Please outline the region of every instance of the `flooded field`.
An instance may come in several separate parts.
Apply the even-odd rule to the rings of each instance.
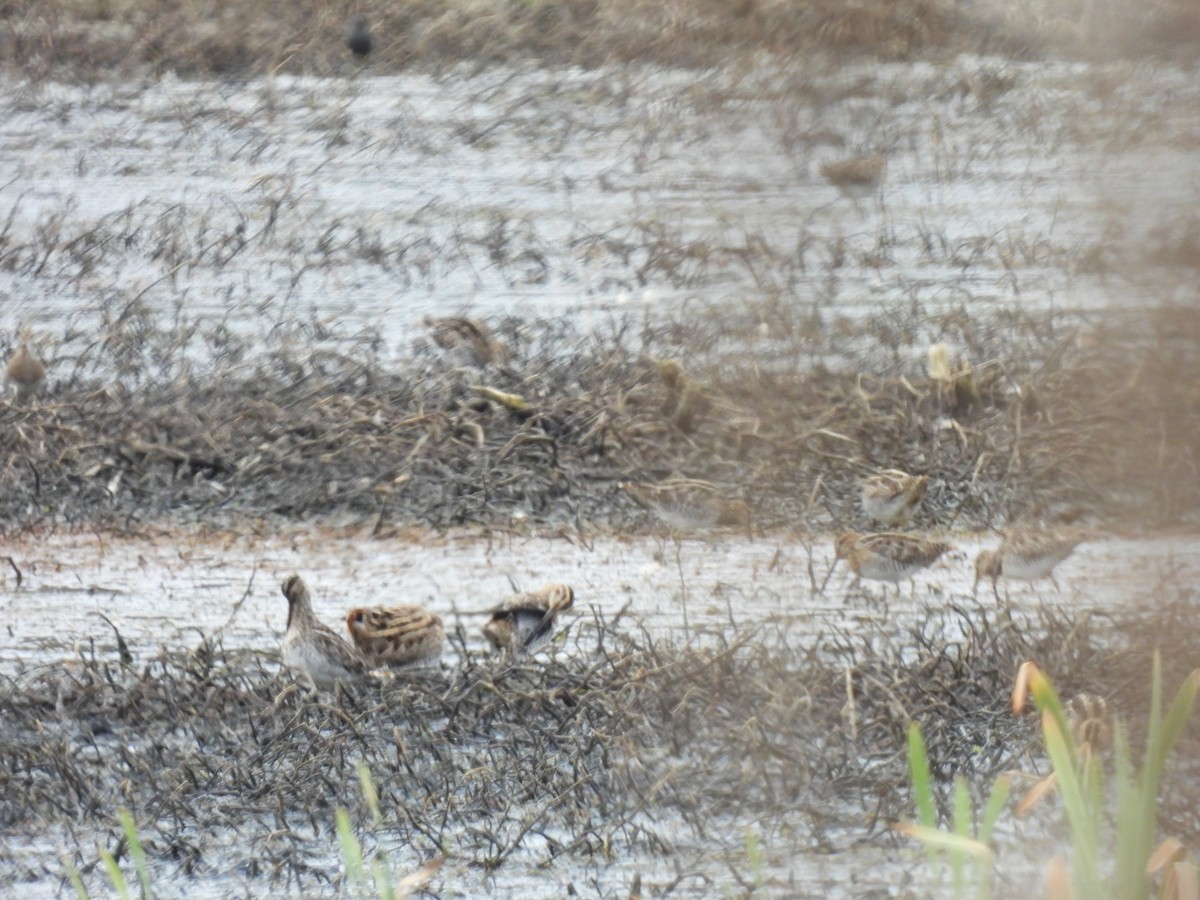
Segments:
[[[349,533],[306,530],[268,536],[190,536],[32,535],[6,544],[22,580],[11,567],[3,573],[4,600],[0,607],[0,674],[12,687],[54,683],[88,658],[116,662],[127,651],[134,672],[170,654],[218,645],[235,660],[239,650],[252,651],[239,678],[261,679],[268,698],[292,681],[276,661],[287,609],[278,582],[296,570],[311,583],[318,617],[336,627],[351,604],[418,602],[443,615],[454,637],[443,667],[487,665],[479,612],[511,592],[559,579],[576,587],[578,614],[565,621],[564,636],[539,658],[592,660],[596,649],[578,637],[592,620],[615,619],[614,630],[701,648],[741,640],[764,628],[796,654],[836,659],[846,639],[922,656],[908,644],[930,605],[965,611],[946,622],[937,637],[952,647],[974,631],[972,610],[1003,610],[1034,635],[1045,609],[1062,609],[1079,622],[1158,616],[1164,584],[1192,584],[1200,573],[1200,541],[1193,536],[1109,537],[1086,543],[1056,571],[1061,588],[1012,582],[998,603],[986,585],[973,597],[971,562],[980,548],[996,544],[993,536],[955,535],[956,551],[900,590],[835,572],[823,594],[815,592],[833,562],[830,536],[686,539],[490,536],[466,531],[376,541]],[[874,828],[844,799],[830,802],[821,851],[803,850],[811,826],[804,805],[758,818],[733,810],[706,840],[675,810],[646,810],[632,820],[654,836],[647,845],[626,830],[616,857],[598,865],[591,851],[559,858],[561,835],[547,821],[491,874],[477,832],[453,826],[442,832],[442,849],[450,855],[439,880],[445,893],[555,897],[569,889],[624,897],[636,875],[649,890],[699,897],[739,890],[745,833],[754,833],[767,849],[755,876],[769,895],[811,896],[839,883],[854,897],[898,883],[923,884],[918,853],[892,841],[861,843]],[[168,860],[155,863],[159,883],[174,896],[256,895],[267,873],[217,832],[202,827],[188,838],[205,877],[181,880]],[[86,862],[89,840],[104,846],[113,832],[64,825],[25,839],[10,835],[3,867],[25,883],[26,896],[58,896],[61,847],[76,846]],[[327,821],[302,839],[310,876],[287,889],[305,897],[341,893],[320,882],[342,870],[336,837]],[[1016,831],[1003,827],[1001,877],[1011,885],[1024,883],[1045,853],[1033,838],[1044,827],[1027,824]],[[383,829],[376,845],[401,869],[416,869],[423,857]],[[235,830],[242,847],[259,846],[274,826],[247,818]],[[42,716],[47,733],[74,742],[70,718],[49,708]],[[388,719],[406,729],[419,729],[417,715],[391,706]],[[653,844],[671,841],[671,862]],[[869,858],[872,876],[857,880]],[[867,828],[846,827],[845,815]],[[529,808],[535,822],[547,811]],[[88,881],[103,885],[99,869]]]
[[[973,561],[979,550],[999,542],[986,535],[953,535],[956,551],[901,589],[865,582],[851,588],[853,573],[836,569],[823,595],[817,592],[833,561],[832,536],[815,534],[810,540],[767,538],[750,543],[728,535],[711,539],[489,536],[468,531],[391,540],[340,536],[315,530],[271,537],[169,538],[149,539],[87,535],[21,539],[5,545],[23,571],[19,589],[12,568],[0,573],[4,596],[0,611],[0,666],[7,675],[75,656],[84,643],[95,642],[98,652],[116,652],[111,628],[97,615],[104,612],[139,653],[192,644],[199,636],[220,637],[227,648],[276,649],[288,610],[278,585],[289,573],[300,572],[313,588],[315,609],[324,620],[337,624],[351,606],[418,602],[446,617],[450,629],[461,624],[468,652],[484,654],[481,614],[509,594],[559,580],[573,585],[584,614],[592,607],[609,617],[624,608],[657,637],[686,641],[692,634],[740,630],[771,621],[784,621],[798,639],[815,640],[829,624],[858,620],[873,623],[870,631],[904,630],[923,600],[972,605]],[[1168,575],[1186,580],[1200,575],[1200,543],[1194,535],[1106,539],[1085,543],[1056,571],[1063,588],[1012,582],[1003,593],[1016,609],[1035,609],[1042,603],[1078,610],[1127,611],[1148,603],[1147,590]],[[984,606],[996,604],[986,581],[977,593]]]
[[[334,815],[345,808],[357,839],[399,876],[443,855],[435,896],[774,896],[929,897],[923,855],[886,826],[913,813],[902,749],[910,720],[926,729],[943,789],[961,771],[977,796],[1004,770],[1046,771],[1034,723],[1008,711],[1008,685],[1018,662],[1035,656],[1070,691],[1098,691],[1131,719],[1144,714],[1150,653],[1163,645],[1171,688],[1192,666],[1200,562],[1198,328],[1200,84],[1191,68],[1164,63],[1027,63],[965,55],[953,61],[776,68],[763,59],[710,70],[506,68],[381,77],[355,67],[338,77],[74,84],[8,78],[0,112],[0,353],[9,354],[22,327],[49,371],[40,397],[0,404],[0,713],[0,881],[30,897],[71,896],[71,866],[96,897],[110,889],[99,851],[111,851],[133,878],[117,810],[133,810],[161,896],[341,896],[355,893]],[[311,585],[317,616],[336,628],[352,604],[418,602],[444,617],[450,640],[440,669],[335,694],[290,692],[278,651],[288,609],[279,582],[296,571]],[[917,529],[956,547],[899,589],[830,572],[835,531],[868,528],[857,505],[861,477],[893,466],[932,477]],[[480,615],[508,593],[567,581],[578,597],[552,648],[516,662],[488,655]],[[672,538],[618,486],[676,476],[709,479],[752,512],[745,528]],[[974,557],[1010,526],[1044,521],[1089,529],[1089,539],[1045,582],[972,586]],[[1027,897],[1060,839],[1053,807],[1032,822],[1001,824],[997,894]],[[822,174],[825,164],[873,154],[887,158],[879,187],[848,197]],[[1190,751],[1163,818],[1185,843],[1197,834],[1195,753]],[[483,323],[481,344],[446,348],[430,315]],[[380,787],[374,811],[358,782],[361,763]]]
[[[310,317],[348,336],[377,331],[395,354],[408,354],[426,314],[571,316],[586,326],[626,309],[675,312],[736,303],[748,295],[843,314],[901,300],[939,309],[1018,303],[1023,309],[1124,307],[1194,299],[1194,285],[1172,269],[1191,250],[1200,155],[1200,89],[1191,73],[1166,66],[1031,64],[965,57],[955,62],[672,73],[635,67],[615,71],[521,70],[427,77],[318,79],[278,78],[239,84],[172,81],[79,88],[46,82],[9,85],[0,124],[0,202],[6,241],[0,276],[0,329],[36,325],[68,357],[98,323],[100,303],[127,300],[168,314],[210,318],[270,345],[283,325]],[[878,196],[851,201],[820,176],[821,164],[871,153],[885,153],[888,171]]]

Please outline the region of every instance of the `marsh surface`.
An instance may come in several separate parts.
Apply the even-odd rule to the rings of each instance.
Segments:
[[[46,694],[41,737],[14,733],[13,759],[25,741],[53,740],[94,761],[99,796],[107,796],[109,742],[131,734],[113,778],[138,769],[134,760],[213,752],[245,713],[230,706],[226,724],[200,728],[187,701],[179,724],[155,724],[153,689],[137,688],[136,671],[152,672],[176,653],[193,660],[219,646],[223,676],[212,675],[206,704],[215,704],[226,679],[256,684],[263,698],[257,727],[244,733],[256,767],[285,747],[286,728],[271,739],[271,697],[293,680],[278,668],[277,647],[287,609],[277,583],[294,570],[312,583],[318,615],[336,628],[349,604],[419,601],[442,614],[455,636],[444,669],[487,667],[477,612],[517,587],[564,579],[577,588],[578,615],[567,618],[565,636],[535,661],[560,660],[566,671],[598,667],[588,623],[611,620],[606,642],[650,637],[693,648],[706,665],[721,647],[759,641],[800,658],[829,660],[829,684],[771,685],[784,697],[839,693],[838,658],[852,670],[863,647],[928,666],[927,651],[912,645],[912,634],[927,631],[943,652],[1001,634],[1000,620],[1035,633],[1048,609],[1073,618],[1084,632],[1109,619],[1155,619],[1165,584],[1192,584],[1200,570],[1200,543],[1194,537],[1112,538],[1086,543],[1057,572],[1063,590],[1015,583],[999,605],[985,587],[973,598],[969,560],[994,537],[959,535],[958,551],[902,589],[850,582],[849,573],[834,574],[823,595],[814,591],[832,562],[829,538],[709,539],[489,537],[470,531],[382,540],[329,531],[269,536],[26,536],[7,547],[23,568],[20,588],[11,569],[4,573],[5,600],[0,607],[0,671],[22,703]],[[763,799],[758,815],[735,805],[700,831],[688,814],[667,804],[621,819],[611,860],[587,842],[564,854],[563,845],[573,833],[534,792],[517,812],[535,831],[514,843],[493,873],[486,863],[495,850],[469,818],[441,820],[440,846],[451,854],[439,882],[455,892],[552,897],[588,885],[602,896],[623,896],[637,872],[648,889],[698,897],[735,889],[744,877],[768,890],[809,896],[841,884],[847,892],[907,883],[922,894],[919,856],[877,833],[848,783],[820,802],[819,828],[806,792],[778,807]],[[152,818],[159,799],[139,814],[151,845],[158,887],[180,896],[212,897],[281,889],[280,879],[305,896],[330,894],[342,864],[330,822],[299,826],[304,807],[287,801],[287,826],[247,805],[237,826],[200,811],[180,836]],[[76,846],[85,862],[111,832],[100,822],[55,822],[48,832],[9,837],[3,866],[35,896],[56,896],[60,848]],[[1035,876],[1045,846],[1034,846],[1043,826],[1002,827],[1001,879],[1011,887]],[[435,710],[383,689],[382,721],[413,745],[449,726]],[[384,767],[368,746],[339,750],[371,763],[385,797],[402,806],[421,801],[422,781]],[[420,833],[405,839],[385,826],[369,842],[404,873],[431,855]],[[637,750],[626,748],[638,765],[687,770],[706,754],[702,740],[671,764],[668,730]],[[81,698],[97,660],[117,683],[135,677],[124,702],[107,701],[89,715]],[[1014,742],[985,750],[992,764],[1039,766]],[[765,843],[765,857],[753,867],[742,844],[748,832]],[[724,759],[707,784],[681,787],[697,803],[715,789]],[[297,858],[281,869],[277,831],[283,826]],[[772,712],[765,707],[733,710],[746,729]],[[922,623],[930,606],[959,610],[938,624]],[[382,727],[362,717],[362,698],[349,708],[360,730]],[[311,710],[282,707],[284,717],[315,715],[317,698],[301,699]],[[114,627],[132,658],[129,670],[120,665]],[[350,780],[331,790],[345,804],[356,788]],[[865,725],[874,687],[859,687]],[[1007,697],[1000,693],[986,702],[1003,718]],[[974,741],[991,743],[973,711]],[[225,749],[206,764],[246,756]],[[239,802],[213,799],[224,816]],[[457,751],[471,754],[472,741],[457,739]],[[345,728],[327,721],[327,736]]]
[[[6,220],[0,327],[34,324],[55,337],[95,326],[99,298],[126,297],[164,313],[216,319],[269,345],[276,327],[310,316],[349,335],[377,330],[396,354],[408,354],[424,314],[573,316],[584,326],[625,307],[678,311],[763,297],[844,314],[903,299],[937,309],[1015,304],[1025,309],[1144,305],[1192,290],[1171,268],[1192,246],[1200,144],[1200,88],[1188,72],[1166,66],[1029,64],[965,57],[954,63],[860,64],[800,71],[520,70],[429,77],[314,79],[284,77],[238,84],[164,80],[78,88],[49,82],[8,84],[0,126],[0,201]],[[888,154],[887,176],[879,199],[846,200],[819,175],[820,163],[873,152]],[[1129,283],[1130,267],[1155,276]]]
[[[134,807],[163,893],[201,897],[345,892],[333,808],[350,807],[361,838],[373,832],[354,775],[364,760],[393,802],[374,841],[400,873],[448,851],[438,888],[449,895],[626,896],[637,872],[650,895],[821,894],[927,896],[922,857],[882,828],[911,812],[899,753],[908,713],[945,732],[946,777],[964,765],[983,787],[1005,765],[1044,766],[1030,728],[1012,723],[1003,692],[1014,662],[1029,651],[1079,689],[1144,687],[1145,648],[1160,636],[1186,667],[1192,631],[1155,616],[1195,606],[1197,397],[1186,373],[1194,364],[1200,80],[1173,65],[1021,63],[966,57],[954,62],[712,71],[491,69],[481,74],[77,85],[9,80],[0,107],[0,334],[32,325],[51,370],[49,398],[38,410],[4,409],[6,530],[0,560],[0,671],[15,726],[3,749],[16,807],[5,806],[0,877],[30,896],[60,896],[66,854],[97,893],[107,889],[96,847],[119,848],[116,808]],[[295,570],[305,575],[327,623],[355,602],[421,602],[443,614],[456,636],[442,684],[422,690],[383,685],[344,714],[320,698],[284,698],[276,651],[286,612],[277,583]],[[815,593],[830,563],[830,532],[856,516],[853,488],[863,471],[891,464],[939,475],[922,527],[949,531],[961,551],[899,591],[850,585],[844,571]],[[1063,588],[1013,586],[1008,603],[970,594],[970,557],[997,538],[981,530],[1071,506],[1113,536],[1085,544],[1058,572]],[[678,472],[723,481],[757,502],[765,531],[756,538],[656,539],[640,513],[613,500],[615,481]],[[489,669],[475,614],[509,592],[555,580],[575,585],[581,610],[556,648],[527,668]],[[475,315],[524,343],[512,371],[455,369],[430,346],[425,315]],[[665,412],[654,360],[677,356],[717,400],[696,425]],[[821,161],[885,151],[889,169],[879,197],[851,201],[820,177]],[[1001,887],[1026,894],[1048,856],[1047,829],[1006,833]],[[983,395],[957,408],[924,371],[932,341],[975,365]],[[540,415],[519,421],[470,393],[479,380],[535,399]],[[438,704],[452,695],[466,707],[492,691],[498,699],[463,726]],[[1114,620],[1162,629],[1127,653]],[[965,664],[926,691],[921,665]],[[841,417],[787,416],[793,396]],[[870,681],[888,669],[914,693]]]

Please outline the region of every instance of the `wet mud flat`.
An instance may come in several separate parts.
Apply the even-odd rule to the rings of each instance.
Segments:
[[[120,808],[132,811],[158,879],[182,895],[349,892],[333,820],[345,808],[357,838],[401,874],[445,854],[434,891],[559,896],[569,887],[624,897],[638,876],[647,891],[699,897],[756,884],[778,893],[822,894],[869,858],[881,881],[924,891],[922,856],[885,827],[911,813],[903,739],[910,720],[924,728],[942,791],[961,772],[980,794],[1002,770],[1046,771],[1035,723],[1007,708],[1017,665],[1034,658],[1068,691],[1100,693],[1134,725],[1143,717],[1153,648],[1162,647],[1170,685],[1194,665],[1195,569],[1195,382],[1178,376],[1195,362],[1196,314],[1177,307],[1091,318],[1081,313],[940,315],[912,305],[859,319],[811,320],[793,310],[752,303],[691,320],[616,321],[607,332],[536,320],[485,321],[493,356],[429,339],[399,364],[378,358],[369,335],[348,353],[315,324],[269,354],[201,321],[186,332],[217,364],[197,368],[156,314],[114,315],[106,349],[131,380],[107,383],[86,363],[31,404],[4,403],[7,447],[1,657],[6,728],[0,750],[6,878],[52,895],[70,862],[97,892],[106,889],[97,847],[127,854],[115,822]],[[421,602],[445,616],[454,638],[440,670],[334,695],[289,693],[277,659],[285,608],[277,582],[295,570],[312,585],[321,619],[334,624],[352,603]],[[901,591],[850,585],[843,572],[815,594],[831,562],[831,530],[869,527],[857,505],[862,476],[889,465],[931,475],[931,489],[913,525],[960,548]],[[972,557],[1006,526],[1041,521],[1085,526],[1108,537],[1083,546],[1059,573],[1066,591],[1011,589],[1011,603],[970,591]],[[513,664],[485,656],[478,613],[510,592],[550,581],[573,583],[582,609],[550,651]],[[676,474],[707,478],[752,508],[751,533],[674,538],[615,486]],[[1037,822],[1011,826],[1001,880],[1013,895],[1036,883],[1056,818],[1052,804]],[[1180,752],[1166,808],[1172,835],[1196,835],[1191,743]],[[363,765],[380,793],[378,821],[359,787]],[[952,339],[962,350],[940,367],[929,348]]]
[[[1051,671],[1063,693],[1099,692],[1136,730],[1145,713],[1151,653],[1162,650],[1169,686],[1191,667],[1200,543],[1186,535],[1086,543],[1057,573],[1063,588],[1015,585],[999,601],[985,588],[972,597],[969,557],[995,537],[960,534],[960,552],[898,591],[834,575],[823,595],[812,592],[832,561],[830,537],[714,535],[710,540],[593,536],[491,539],[473,531],[377,538],[343,533],[181,536],[28,535],[10,544],[24,581],[7,572],[0,660],[5,686],[3,742],[5,877],[42,896],[63,886],[64,853],[98,891],[107,884],[95,848],[122,851],[115,810],[133,810],[160,886],[176,895],[336,895],[348,889],[333,819],[345,807],[361,841],[402,875],[445,853],[433,892],[560,896],[568,887],[624,897],[636,876],[651,893],[698,897],[749,889],[807,895],[851,886],[851,874],[870,858],[880,885],[906,883],[926,894],[923,856],[885,827],[912,814],[903,749],[909,721],[922,724],[939,779],[962,772],[980,792],[1004,770],[1046,771],[1034,716],[1014,717],[1008,696],[1018,663],[1035,658]],[[332,624],[358,602],[418,601],[445,616],[452,641],[440,668],[358,687],[343,695],[283,691],[295,680],[278,668],[278,643],[287,609],[277,583],[294,569],[310,580],[319,617]],[[548,650],[516,663],[486,655],[478,612],[511,589],[559,579],[575,585],[580,607]],[[1000,838],[1000,894],[1036,886],[1054,838],[1055,805],[1010,827]],[[1195,835],[1195,734],[1178,753],[1165,808],[1172,834]],[[379,795],[379,820],[363,798],[358,767],[367,766]]]
[[[605,323],[611,314],[738,305],[749,296],[825,314],[850,314],[903,298],[940,313],[957,306],[1062,309],[1136,308],[1195,296],[1195,167],[1200,90],[1186,65],[1025,61],[987,55],[898,62],[813,56],[802,60],[728,59],[710,69],[501,67],[385,77],[357,69],[335,78],[276,76],[239,81],[123,80],[90,84],[10,76],[0,102],[0,206],[6,223],[0,265],[0,328],[33,325],[57,343],[66,367],[121,307],[209,319],[271,351],[296,320],[339,321],[346,334],[377,333],[386,357],[408,355],[425,315],[573,317],[586,326]],[[822,173],[824,165],[869,154],[886,156],[886,173],[874,195],[846,198]]]
[[[980,796],[1002,770],[1046,771],[1035,723],[1007,709],[1016,665],[1035,658],[1065,691],[1102,694],[1135,730],[1144,717],[1152,651],[1161,647],[1171,687],[1194,665],[1200,402],[1194,205],[1185,189],[1197,145],[1195,79],[1182,67],[1015,63],[971,56],[958,62],[694,71],[493,70],[395,78],[274,77],[242,83],[67,84],[30,78],[5,95],[0,356],[29,323],[51,376],[35,403],[0,402],[0,830],[0,876],[31,895],[62,895],[69,863],[96,894],[108,890],[98,848],[130,861],[116,813],[131,810],[163,893],[199,896],[352,894],[334,823],[340,807],[363,845],[400,875],[444,854],[435,895],[585,895],[716,895],[928,892],[923,856],[886,828],[913,810],[902,749],[909,721],[923,725],[944,805],[955,772]],[[420,601],[445,616],[453,638],[439,669],[332,694],[291,693],[277,656],[285,609],[277,583],[294,570],[311,583],[321,619],[335,624],[351,603]],[[900,591],[824,579],[834,530],[868,528],[857,499],[863,475],[894,466],[932,479],[914,527],[960,549]],[[970,559],[1007,527],[1039,522],[1085,526],[1108,537],[1084,545],[1058,572],[1065,589],[1015,587],[1007,600],[970,592]],[[554,580],[573,583],[581,606],[549,650],[516,663],[486,656],[477,613],[509,592]],[[677,475],[705,479],[752,509],[751,533],[672,539],[616,485]],[[1032,821],[1005,823],[998,894],[1029,895],[1060,836],[1050,803]],[[1164,830],[1196,846],[1196,732],[1189,733],[1165,795]],[[823,160],[886,151],[889,172],[876,198],[845,198],[819,174]],[[459,313],[482,340],[448,340]],[[379,792],[378,814],[363,796],[363,766]]]

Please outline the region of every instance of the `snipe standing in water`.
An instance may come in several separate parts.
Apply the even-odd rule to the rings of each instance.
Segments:
[[[823,163],[820,167],[820,174],[843,194],[856,202],[860,199],[872,196],[877,192],[885,177],[887,160],[886,156],[882,154],[870,155]]]
[[[727,499],[716,485],[704,481],[688,479],[673,479],[656,483],[620,482],[617,487],[630,495],[639,505],[649,510],[671,528],[681,531],[703,530],[714,526],[739,525],[751,532],[750,508],[744,501]]]
[[[1048,576],[1058,590],[1059,586],[1053,575],[1054,568],[1071,554],[1075,548],[1089,536],[1085,533],[1074,531],[1070,532],[1039,528],[1010,530],[996,550],[984,550],[978,554],[975,564],[975,591],[983,578],[991,578],[994,595],[999,599],[997,581],[1001,577],[1030,581]]]
[[[312,609],[309,591],[299,575],[290,575],[282,584],[282,590],[289,603],[288,620],[281,648],[284,665],[305,675],[314,687],[333,687],[339,682],[350,682],[362,678],[368,670],[367,662],[358,651],[327,627],[318,621]]]
[[[837,535],[835,542],[835,559],[821,588],[822,592],[838,561],[845,559],[856,577],[889,582],[897,584],[931,565],[943,554],[953,549],[948,543],[906,534],[888,533],[863,534],[848,532]]]
[[[374,666],[402,667],[437,663],[445,644],[445,632],[441,617],[416,605],[402,605],[394,607],[355,608],[349,611],[346,621],[350,635],[359,652]]]
[[[517,655],[532,652],[551,638],[559,614],[571,608],[575,598],[573,589],[568,584],[554,583],[535,591],[517,594],[502,602],[491,614],[491,619],[483,628],[485,636],[496,650]]]
[[[926,492],[929,481],[928,476],[913,476],[901,470],[890,469],[864,479],[861,491],[861,506],[869,518],[890,526],[905,525],[913,518]]]

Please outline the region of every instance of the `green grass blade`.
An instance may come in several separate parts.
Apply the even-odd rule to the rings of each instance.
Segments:
[[[1059,784],[1072,832],[1074,851],[1075,888],[1077,897],[1100,897],[1106,895],[1102,888],[1099,867],[1098,827],[1099,811],[1090,808],[1075,766],[1072,744],[1069,733],[1065,733],[1050,709],[1043,709],[1043,731],[1046,744]]]
[[[360,891],[365,882],[363,859],[361,848],[352,831],[348,814],[345,809],[339,808],[336,813],[336,825],[347,873],[348,881]]]
[[[1155,737],[1159,733],[1162,711],[1161,661],[1157,648],[1153,656],[1152,677],[1152,688],[1151,705],[1146,742],[1145,756],[1142,764],[1152,756]]]
[[[142,891],[142,900],[153,900],[154,894],[151,882],[147,860],[138,832],[136,822],[128,809],[121,807],[118,811],[118,816],[128,843]]]
[[[1154,845],[1159,784],[1168,759],[1193,710],[1200,680],[1200,671],[1192,671],[1176,692],[1165,714],[1158,717],[1158,727],[1147,736],[1147,755],[1141,773],[1134,778],[1130,764],[1125,763],[1125,777],[1130,784],[1122,788],[1118,798],[1117,838],[1119,847],[1115,883],[1119,896],[1142,897],[1149,893],[1149,879],[1144,870]],[[1156,652],[1152,693],[1155,698],[1161,698],[1161,664]]]
[[[973,812],[969,790],[966,780],[961,775],[957,775],[954,780],[953,805],[953,833],[959,837],[970,838],[973,830]],[[961,897],[966,896],[966,866],[969,857],[961,849],[950,849],[950,863],[954,896]]]
[[[913,823],[900,823],[893,827],[900,832],[920,841],[928,847],[954,853],[990,864],[992,857],[992,851],[987,845],[976,839]]]
[[[368,767],[364,762],[358,766],[358,775],[361,789],[365,800],[372,815],[374,827],[378,828],[381,823],[380,809],[377,791]]]
[[[973,830],[973,812],[969,790],[966,780],[962,775],[956,775],[954,782],[954,822],[953,833],[965,836],[970,836]]]
[[[67,877],[75,892],[78,900],[89,900],[89,894],[83,882],[79,872],[72,860],[64,855],[62,859],[64,867]]]
[[[1146,769],[1152,775],[1155,788],[1165,766],[1166,761],[1178,740],[1193,710],[1200,678],[1200,670],[1194,670],[1184,681],[1174,696],[1160,727],[1150,740],[1150,754],[1145,763]]]
[[[990,845],[995,825],[1006,806],[1011,788],[1011,775],[1002,775],[996,779],[990,792],[986,806],[979,825],[978,838],[981,842]]]
[[[1074,743],[1062,703],[1055,690],[1052,683],[1044,673],[1037,671],[1030,679],[1030,690],[1034,697],[1035,703],[1043,714],[1050,713],[1057,725],[1058,731],[1065,739],[1070,757],[1074,759],[1075,751]]]
[[[747,861],[755,887],[761,887],[763,882],[765,866],[765,856],[763,844],[757,832],[748,825],[745,830],[745,849]]]
[[[935,828],[937,823],[931,775],[928,760],[926,746],[918,724],[914,722],[909,725],[908,738],[908,759],[913,788],[918,824],[928,828]]]
[[[371,863],[371,870],[377,895],[380,900],[396,900],[395,887],[391,871],[380,858],[374,858]]]
[[[978,826],[977,840],[990,847],[994,828],[1001,813],[1005,809],[1011,786],[1011,775],[1002,775],[994,781]],[[977,861],[976,865],[977,879],[976,896],[982,900],[989,900],[991,893],[992,872],[989,864]]]
[[[116,893],[120,900],[132,900],[125,878],[112,854],[107,849],[100,849],[99,854]]]

